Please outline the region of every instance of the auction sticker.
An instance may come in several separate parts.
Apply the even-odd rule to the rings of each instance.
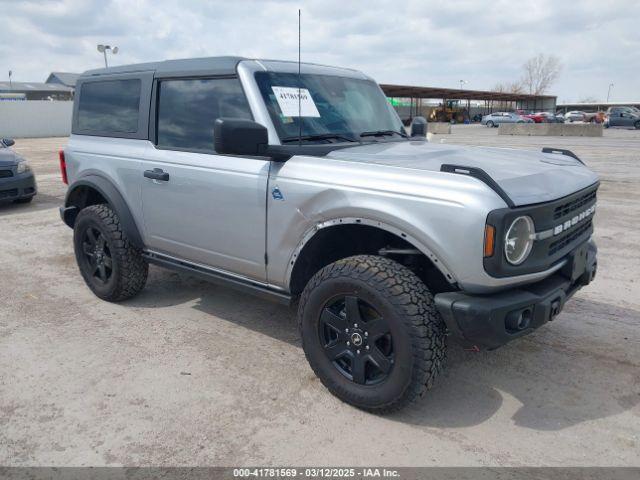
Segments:
[[[320,114],[310,94],[308,89],[303,88],[287,87],[271,86],[283,115],[290,117],[320,117]]]

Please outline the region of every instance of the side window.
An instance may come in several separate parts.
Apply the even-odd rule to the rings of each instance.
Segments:
[[[77,124],[79,130],[87,132],[116,133],[136,133],[138,129],[141,83],[140,79],[129,79],[127,80],[115,80],[88,82],[82,83],[79,100]]]
[[[230,117],[248,119],[252,119],[251,113],[239,80],[235,78],[228,79],[206,79],[166,80],[159,82],[157,110],[157,146],[171,148],[200,150],[210,152],[214,151],[213,129],[215,120],[221,117]]]

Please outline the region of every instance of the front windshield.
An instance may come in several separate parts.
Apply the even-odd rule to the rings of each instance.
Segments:
[[[304,142],[324,142],[365,141],[379,140],[382,136],[399,138],[406,135],[401,121],[376,83],[371,81],[337,76],[304,74],[269,72],[256,72],[255,78],[275,127],[282,143],[297,141],[300,131],[300,121],[302,121],[301,134]],[[298,91],[300,87],[302,102],[298,103]]]

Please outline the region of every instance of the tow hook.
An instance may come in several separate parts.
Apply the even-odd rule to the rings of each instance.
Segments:
[[[551,302],[550,313],[550,317],[549,321],[553,320],[560,312],[562,307],[561,300],[557,299]]]

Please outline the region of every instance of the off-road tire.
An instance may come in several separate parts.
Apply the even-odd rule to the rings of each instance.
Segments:
[[[122,229],[118,215],[107,204],[91,205],[81,210],[76,219],[74,226],[74,247],[76,259],[81,273],[85,282],[95,295],[104,300],[114,302],[121,301],[135,296],[144,288],[148,273],[148,264],[142,256],[142,252],[132,245]],[[83,251],[83,236],[89,226],[95,229],[103,235],[111,257],[112,266],[110,278],[104,285],[98,282],[92,274],[90,265]]]
[[[361,255],[339,260],[325,267],[315,274],[305,287],[299,303],[298,318],[304,352],[313,370],[328,390],[343,401],[369,412],[384,414],[399,410],[413,401],[431,388],[435,379],[443,367],[446,355],[445,326],[440,315],[435,307],[432,294],[426,286],[413,272],[396,262],[384,257]],[[358,296],[382,313],[390,324],[395,354],[395,362],[388,376],[382,383],[374,385],[359,384],[341,374],[325,353],[319,330],[320,315],[331,298],[345,294]]]

